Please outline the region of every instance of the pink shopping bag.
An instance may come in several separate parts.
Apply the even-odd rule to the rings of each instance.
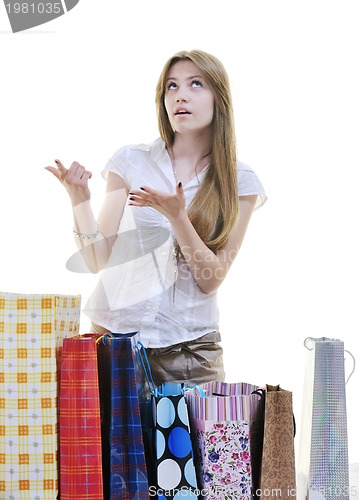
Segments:
[[[201,386],[203,393],[195,389],[186,392],[190,417],[190,422],[194,445],[195,463],[197,471],[199,487],[204,499],[215,500],[222,498],[229,500],[251,500],[255,489],[256,481],[255,473],[259,470],[255,453],[256,448],[253,444],[256,437],[260,442],[261,438],[263,407],[261,394],[252,392],[258,391],[259,387],[249,384],[230,384],[222,382],[213,382]]]

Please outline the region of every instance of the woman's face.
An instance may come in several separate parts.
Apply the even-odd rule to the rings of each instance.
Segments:
[[[184,60],[176,63],[170,68],[166,82],[165,101],[165,106],[171,126],[175,132],[185,134],[197,133],[206,130],[210,130],[214,112],[214,95],[212,89],[206,81],[202,72],[192,61]]]

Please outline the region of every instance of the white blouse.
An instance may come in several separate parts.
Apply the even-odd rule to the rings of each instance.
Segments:
[[[99,282],[86,304],[83,311],[93,322],[115,333],[138,331],[145,346],[150,347],[163,347],[195,339],[205,334],[219,329],[219,317],[216,291],[209,294],[203,293],[194,280],[187,264],[181,259],[177,265],[173,252],[174,235],[167,218],[150,207],[137,207],[126,205],[118,232],[107,267],[102,272]],[[109,171],[116,173],[124,180],[130,189],[138,189],[144,185],[170,193],[174,191],[176,183],[170,158],[163,141],[159,138],[150,145],[126,146],[116,151],[105,167],[102,175],[106,178]],[[238,162],[238,182],[239,196],[258,195],[256,209],[267,200],[264,190],[256,174],[245,164]],[[207,167],[183,187],[188,207],[205,175]]]

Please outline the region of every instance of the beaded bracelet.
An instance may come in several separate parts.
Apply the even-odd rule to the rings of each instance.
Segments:
[[[75,231],[75,229],[73,229],[74,236],[79,238],[91,240],[96,238],[100,232],[98,224],[97,223],[97,228],[95,233],[85,234]]]

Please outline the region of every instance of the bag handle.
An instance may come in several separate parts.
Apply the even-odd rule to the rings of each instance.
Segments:
[[[264,389],[260,388],[260,389],[255,390],[251,392],[251,395],[255,394],[260,396],[261,400],[263,398],[265,393]]]
[[[198,391],[201,398],[206,398],[206,395],[203,389],[198,385],[196,385],[189,387],[186,382],[185,385],[183,389],[184,393],[191,391],[197,390]]]
[[[106,333],[101,335],[96,339],[96,344],[99,344],[101,342],[105,345],[104,341],[106,337],[107,338],[113,338],[113,335],[110,333]]]
[[[113,334],[109,332],[110,333],[105,333],[100,335],[96,340],[96,342],[98,345],[101,341],[104,346],[105,344],[105,339],[110,338],[108,339],[113,339],[115,338]]]
[[[147,383],[150,391],[153,396],[161,396],[161,395],[155,385],[152,374],[147,354],[146,349],[142,342],[138,341],[135,346],[140,358],[144,371]]]
[[[346,350],[343,351],[349,354],[352,359],[353,363],[353,367],[351,372],[347,378],[345,384],[346,385],[353,374],[356,368],[356,360],[354,356],[350,351]]]
[[[307,337],[304,341],[304,345],[309,351],[313,351],[314,347],[311,343],[315,344],[315,341],[322,341],[329,340],[327,341],[334,340],[338,340],[324,337],[319,338]],[[350,355],[351,359],[352,357],[353,365],[352,370],[347,378],[345,382],[345,386],[346,385],[353,374],[356,368],[356,360],[353,354],[349,351],[345,349],[343,351]]]

